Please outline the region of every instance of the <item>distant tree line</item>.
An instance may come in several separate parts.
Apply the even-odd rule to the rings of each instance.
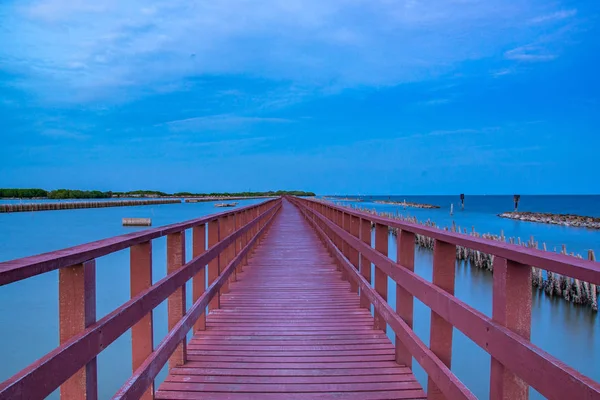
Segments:
[[[163,192],[159,191],[141,190],[134,190],[136,191],[118,192],[111,192],[116,196],[120,197],[137,196],[170,196],[170,194]]]
[[[95,190],[91,191],[74,190],[64,189],[59,189],[48,192],[47,198],[52,199],[89,199],[112,198],[112,192],[103,192]]]
[[[303,191],[277,191],[257,192],[215,193],[201,193],[181,192],[170,194],[159,191],[154,191],[140,190],[124,192],[114,192],[110,191],[104,192],[95,190],[89,191],[62,189],[48,191],[41,189],[4,189],[0,188],[0,198],[38,198],[61,199],[93,199],[117,197],[166,197],[171,196],[184,197],[188,196],[205,197],[249,197],[290,195],[299,196],[315,196],[315,193]]]
[[[283,191],[278,191],[254,192],[235,192],[231,193],[227,192],[217,193],[218,192],[206,193],[202,193],[180,192],[174,193],[174,196],[180,196],[184,197],[186,196],[209,197],[248,197],[271,196],[293,195],[296,196],[315,196],[315,193],[311,192],[301,191]]]
[[[47,197],[48,192],[45,190],[37,188],[13,189],[0,188],[0,198],[28,198],[43,197]]]

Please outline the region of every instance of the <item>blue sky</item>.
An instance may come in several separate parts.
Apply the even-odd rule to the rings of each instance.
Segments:
[[[425,194],[600,193],[597,182],[600,115],[599,72],[600,52],[600,3],[596,0],[568,1],[504,0],[388,0],[182,1],[66,0],[4,1],[0,5],[0,187],[29,187],[116,190],[143,189],[206,191],[305,189],[320,193]]]

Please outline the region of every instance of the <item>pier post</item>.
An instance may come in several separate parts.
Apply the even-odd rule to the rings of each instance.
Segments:
[[[167,275],[176,271],[185,264],[185,230],[167,235]],[[184,284],[168,297],[168,328],[170,332],[181,319],[182,319],[186,312],[186,286]],[[184,339],[178,345],[176,349],[169,359],[169,369],[185,364],[186,358],[186,340]]]
[[[376,223],[375,238],[375,250],[387,257],[388,255],[388,226]],[[375,265],[375,289],[380,296],[387,302],[387,275]],[[374,325],[375,329],[380,329],[386,332],[386,322],[378,311],[374,310]]]
[[[132,298],[152,286],[152,242],[148,241],[140,244],[135,245],[130,248],[130,293]],[[151,311],[131,328],[132,344],[132,372],[141,366],[146,359],[153,351],[153,316]],[[140,399],[145,400],[152,400],[154,397],[154,387],[153,382]]]
[[[530,340],[532,298],[531,289],[531,267],[495,256],[493,270],[493,302],[492,319],[501,324],[525,339]],[[528,399],[528,386],[523,380],[492,357],[491,364],[490,400],[523,400]]]
[[[415,234],[405,230],[399,230],[397,236],[397,263],[402,267],[414,273]],[[396,284],[396,312],[412,330],[413,324],[414,300],[412,295],[408,291],[398,284]],[[401,364],[405,365],[412,369],[412,356],[409,350],[405,347],[396,335],[395,344],[396,342],[396,361]]]
[[[439,287],[450,294],[454,296],[455,278],[456,246],[452,244],[435,239],[434,247],[433,262],[433,284]],[[430,347],[433,353],[449,368],[451,367],[453,331],[453,326],[442,317],[433,311],[431,311],[430,336]],[[430,377],[428,377],[428,385],[427,396],[428,400],[441,400],[446,398],[441,391]]]
[[[208,248],[210,248],[218,243],[220,235],[219,230],[219,223],[218,218],[209,222],[208,227]],[[219,254],[208,263],[208,280],[207,285],[211,285],[219,276],[219,259],[223,256]],[[220,291],[215,294],[215,295],[209,303],[208,309],[211,310],[220,308]]]
[[[360,218],[360,239],[371,248],[371,221],[366,219]],[[371,263],[369,259],[363,254],[361,254],[360,261],[360,271],[362,276],[366,279],[370,285],[372,281],[371,272]],[[360,298],[360,302],[361,306],[365,308],[370,309],[370,302],[364,293],[363,294],[361,290]]]
[[[349,233],[353,235],[354,237],[359,238],[360,234],[360,219],[355,216],[349,215],[350,220],[349,229]],[[359,270],[359,252],[351,246],[348,246],[348,258],[349,260],[357,271]],[[354,279],[350,279],[351,285],[351,289],[354,293],[358,293],[358,284]]]
[[[59,269],[59,336],[60,344],[67,342],[73,336],[82,332],[87,327],[96,322],[96,286],[95,259],[80,264]],[[97,400],[97,366],[96,357],[60,386],[60,400]]]
[[[199,256],[205,252],[206,244],[206,223],[198,226],[194,226],[192,230],[192,257],[194,258]],[[194,276],[192,280],[192,302],[195,303],[204,293],[206,289],[206,265],[204,265]],[[200,330],[205,330],[206,312],[203,312],[194,325],[194,332]]]

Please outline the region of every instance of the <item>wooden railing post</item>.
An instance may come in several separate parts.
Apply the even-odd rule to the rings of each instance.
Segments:
[[[349,215],[350,219],[349,226],[349,233],[358,239],[360,236],[360,220],[358,217]],[[352,246],[348,245],[348,258],[357,271],[359,270],[359,252]],[[354,279],[350,279],[351,289],[354,293],[358,293],[358,284]]]
[[[59,269],[59,337],[61,345],[89,326],[96,322],[96,287],[95,260],[91,260],[84,263]],[[93,400],[97,399],[97,367],[96,357],[60,386],[60,400]]]
[[[414,273],[415,233],[403,230],[398,230],[397,237],[397,263],[402,267]],[[396,284],[396,312],[412,330],[413,327],[413,297],[408,291],[398,284]],[[412,356],[409,351],[402,343],[396,334],[395,342],[396,354],[396,361],[400,364],[406,365],[408,367],[412,368]]]
[[[456,246],[436,239],[434,244],[433,273],[433,284],[439,287],[454,296],[455,274]],[[449,368],[451,367],[452,339],[453,333],[453,326],[439,315],[431,310],[430,337],[430,347],[433,353]],[[427,394],[429,400],[435,399],[436,400],[445,398],[440,390],[429,376]]]
[[[167,234],[167,275],[175,272],[185,264],[185,231]],[[168,327],[170,332],[178,322],[182,319],[186,312],[186,286],[184,284],[168,297]],[[184,340],[178,344],[174,352],[169,359],[169,369],[185,364],[186,358],[186,341]]]
[[[152,242],[150,241],[130,247],[130,293],[132,298],[152,286]],[[152,312],[147,314],[131,328],[132,344],[132,371],[138,369],[146,359],[153,351],[153,319]],[[154,386],[152,383],[140,399],[149,400],[154,399]]]
[[[388,226],[376,223],[375,240],[375,249],[380,253],[387,257],[388,255],[388,239],[389,235],[388,230]],[[380,296],[387,302],[387,275],[379,268],[375,264],[375,275],[374,279],[375,285],[375,289]],[[383,330],[385,332],[387,328],[385,321],[379,312],[375,309],[374,314],[374,328]]]
[[[360,218],[360,238],[363,242],[371,247],[371,222],[372,221]],[[369,259],[363,254],[361,254],[360,261],[360,270],[361,274],[369,284],[372,282],[371,271],[371,263]],[[365,308],[370,309],[370,302],[364,293],[363,294],[361,290],[360,299],[360,305]]]
[[[226,215],[219,219],[219,229],[220,235],[219,239],[222,240],[227,237],[230,233],[230,217]],[[219,275],[225,269],[229,262],[230,256],[230,251],[231,245],[227,245],[222,252],[219,258]],[[228,287],[228,278],[223,284],[220,291],[221,294],[225,294],[229,292]]]
[[[525,339],[530,340],[532,295],[531,290],[532,269],[528,266],[499,257],[495,257],[493,263],[493,302],[492,319],[501,324]],[[490,400],[527,400],[529,391],[527,383],[520,378],[502,364],[492,357],[491,366]]]
[[[219,242],[220,234],[220,226],[219,221],[220,220],[216,219],[209,222],[208,227],[208,249],[215,245]],[[220,260],[223,254],[219,254],[219,255],[211,260],[208,264],[208,285],[210,285],[218,278],[220,273],[219,270]],[[209,303],[208,309],[211,310],[220,308],[220,291],[218,291]]]
[[[344,231],[349,232],[350,226],[350,218],[351,218],[350,214],[340,211],[340,226]],[[345,240],[340,237],[340,250],[345,258],[349,260],[349,247]],[[346,280],[350,282],[351,291],[354,291],[354,288],[357,284],[350,278],[349,274],[345,268],[341,267],[342,279]]]
[[[198,257],[206,251],[206,223],[198,226],[194,226],[192,230],[192,254],[193,258]],[[192,300],[194,304],[202,295],[206,289],[206,266],[203,266],[194,276],[192,280]],[[206,313],[204,312],[198,319],[194,325],[194,331],[205,330],[206,326]]]

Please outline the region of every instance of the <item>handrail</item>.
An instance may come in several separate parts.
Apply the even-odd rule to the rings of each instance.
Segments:
[[[452,326],[458,329],[492,356],[491,398],[526,398],[528,384],[548,398],[600,398],[600,384],[585,376],[534,345],[529,340],[531,296],[531,268],[515,262],[513,254],[525,250],[520,247],[508,249],[509,259],[495,258],[498,268],[494,275],[494,314],[491,319],[453,296],[455,247],[443,242],[445,238],[455,239],[454,243],[474,247],[465,239],[456,242],[456,235],[431,229],[417,231],[422,234],[435,234],[436,244],[434,251],[434,278],[432,283],[415,274],[411,265],[402,265],[387,257],[388,226],[412,228],[414,224],[399,224],[395,221],[311,200],[292,198],[292,202],[300,208],[318,232],[324,236],[330,250],[352,279],[361,285],[361,296],[366,295],[375,308],[375,314],[383,317],[397,335],[397,353],[408,352],[417,359],[427,372],[434,389],[441,391],[448,398],[465,398],[463,393],[452,393],[447,384],[448,375],[434,363],[442,361],[449,367],[452,341]],[[432,348],[435,360],[420,347],[421,343],[412,330],[412,297],[417,298],[432,310]],[[391,315],[387,300],[387,278],[384,289],[377,277],[381,272],[395,281],[398,289],[397,314]],[[414,229],[408,234],[399,231],[398,261],[406,257],[405,251],[414,252],[414,234],[418,232]],[[369,223],[368,238],[358,235],[352,228],[356,221]],[[513,293],[522,304],[510,302],[510,279],[522,293]],[[376,250],[370,246],[371,221],[376,223]],[[370,286],[370,262],[376,266],[375,291]],[[351,255],[349,249],[359,252],[363,260],[358,266],[358,257]],[[381,251],[378,237],[385,242],[385,252]],[[408,313],[402,301],[411,305]],[[406,324],[398,324],[398,316]],[[600,275],[597,267],[590,269]],[[455,385],[461,384],[453,375]],[[399,355],[405,360],[407,355]],[[376,301],[372,300],[376,292]],[[363,269],[364,262],[368,267]]]
[[[393,331],[398,334],[400,339],[423,368],[433,379],[446,397],[452,399],[477,399],[477,398],[426,345],[412,330],[410,326],[394,312],[390,305],[380,296],[370,284],[344,256],[322,229],[313,219],[308,219],[338,263],[345,268],[351,279],[358,283],[361,291],[381,314],[387,323],[391,326]],[[302,213],[307,216],[306,210],[301,208]]]
[[[0,286],[65,267],[77,264],[122,250],[147,241],[185,230],[231,215],[255,208],[257,204],[253,204],[230,211],[221,212],[186,221],[108,238],[63,249],[8,261],[0,262]],[[269,204],[278,199],[272,199],[258,204]]]
[[[335,205],[331,203],[312,199],[301,199],[314,204],[326,204],[328,208],[390,227],[425,236],[457,246],[461,246],[517,262],[524,265],[536,267],[598,285],[600,285],[600,263],[584,259],[577,258],[564,254],[555,253],[479,237],[470,236],[457,232],[447,231],[424,225],[387,218],[348,208]]]
[[[76,288],[84,288],[85,300],[82,305],[68,303],[65,310],[77,312],[94,320],[79,329],[68,324],[78,319],[72,315],[63,322],[63,312],[61,308],[61,345],[4,382],[0,383],[0,399],[26,398],[30,399],[43,398],[61,386],[61,398],[97,398],[95,359],[97,355],[129,329],[139,327],[143,319],[150,317],[149,323],[141,327],[141,335],[133,335],[133,355],[140,351],[140,344],[136,342],[136,336],[139,340],[150,338],[149,347],[143,354],[144,358],[137,364],[134,359],[135,375],[128,381],[129,387],[117,398],[153,398],[152,381],[168,358],[171,367],[185,362],[185,339],[187,331],[196,324],[208,305],[222,290],[226,290],[228,279],[242,263],[247,254],[281,207],[281,199],[277,199],[229,212],[216,214],[141,234],[134,239],[120,237],[111,243],[143,246],[161,232],[167,232],[168,275],[154,284],[150,283],[134,295],[132,281],[132,299],[96,322],[94,313],[88,316],[87,311],[91,303],[95,304],[95,281],[84,281],[84,277],[93,277],[93,261],[65,269],[65,274],[74,269],[82,278],[82,285]],[[152,351],[152,310],[166,299],[169,299],[169,333],[156,350]],[[202,229],[194,231],[194,258],[188,263],[184,262],[183,247],[185,243],[182,232],[175,229],[198,228],[198,223]],[[190,278],[194,279],[193,306],[189,311],[185,311],[185,285]],[[112,246],[105,243],[108,239],[94,243],[95,251],[105,251]],[[208,221],[209,248],[204,251],[205,225]],[[205,290],[204,269],[208,263],[210,284]],[[64,324],[74,333],[63,340]],[[71,248],[66,257],[78,257]],[[151,264],[146,264],[147,274],[151,274]],[[136,261],[132,246],[132,267]],[[58,251],[54,259],[65,257]],[[60,296],[67,287],[60,286]],[[74,380],[77,374],[84,379]],[[144,254],[137,251],[137,257]],[[221,230],[225,237],[220,237]]]

